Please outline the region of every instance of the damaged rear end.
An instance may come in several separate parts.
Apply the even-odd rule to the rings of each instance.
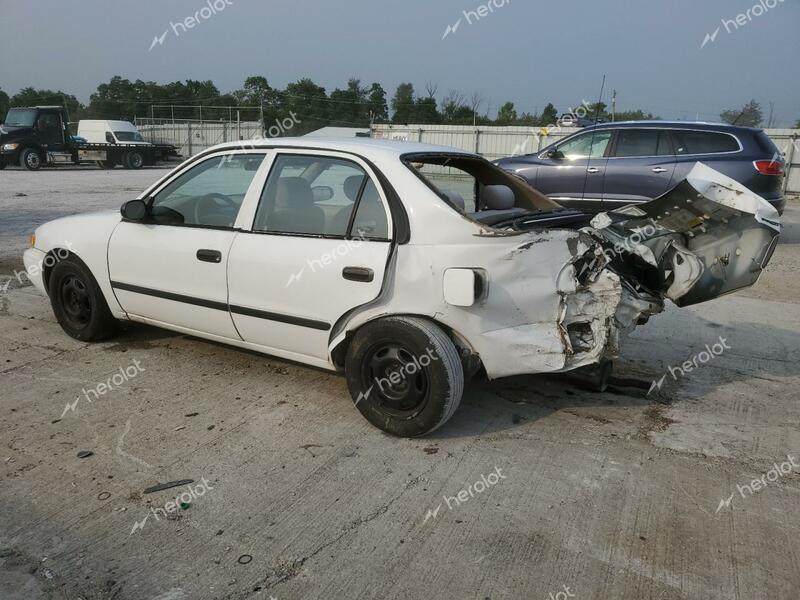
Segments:
[[[663,310],[666,299],[681,307],[700,303],[754,285],[774,253],[781,230],[778,212],[769,203],[735,181],[698,162],[685,180],[663,196],[651,202],[597,215],[582,233],[595,241],[594,245],[582,240],[590,249],[565,268],[559,287],[562,292],[562,316],[560,323],[568,355],[567,368],[576,368],[615,356],[619,349],[619,337]],[[570,280],[575,282],[574,290],[568,289]]]

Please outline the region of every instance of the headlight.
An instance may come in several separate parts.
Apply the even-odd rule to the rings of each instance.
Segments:
[[[17,143],[11,143],[9,144],[5,144],[2,146],[2,150],[14,150],[20,145]]]

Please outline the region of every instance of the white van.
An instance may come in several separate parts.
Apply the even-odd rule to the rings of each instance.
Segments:
[[[78,136],[85,138],[89,143],[132,144],[147,144],[134,124],[127,121],[99,120],[80,120],[78,127]]]

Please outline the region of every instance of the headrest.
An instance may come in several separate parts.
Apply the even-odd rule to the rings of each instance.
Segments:
[[[452,204],[456,206],[461,212],[465,212],[466,205],[463,196],[459,192],[447,190],[444,193]]]
[[[275,207],[280,209],[289,207],[294,208],[304,208],[314,204],[314,199],[312,190],[309,182],[300,177],[281,177],[278,182],[278,186],[275,203]]]
[[[505,185],[490,185],[482,187],[481,200],[484,207],[489,210],[507,210],[515,207],[515,195],[512,189]]]
[[[364,175],[354,175],[347,178],[344,182],[343,186],[344,192],[348,199],[354,202],[357,200],[358,194],[364,179]]]

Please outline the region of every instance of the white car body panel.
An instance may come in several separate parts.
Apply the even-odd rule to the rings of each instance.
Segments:
[[[596,230],[553,229],[514,233],[492,229],[457,212],[399,159],[403,153],[473,154],[448,148],[396,141],[291,139],[253,141],[254,148],[242,148],[241,143],[224,144],[188,161],[152,185],[138,197],[145,200],[198,162],[218,153],[260,153],[267,156],[256,173],[231,230],[121,222],[119,212],[70,217],[45,224],[37,230],[36,248],[26,252],[26,266],[69,240],[72,252],[86,263],[98,281],[114,315],[330,369],[342,368],[335,358],[335,349],[363,324],[386,315],[416,315],[430,318],[449,330],[460,348],[479,357],[490,379],[519,374],[563,371],[594,363],[616,351],[618,335],[664,307],[658,299],[633,295],[630,284],[601,264],[592,268],[589,279],[580,284],[577,263],[599,247],[597,240],[614,227],[600,218]],[[344,239],[253,233],[250,227],[277,148],[282,152],[340,155],[360,164],[374,180],[381,174],[398,194],[411,227],[408,243],[362,242],[315,271],[308,262],[339,254]],[[472,307],[454,306],[444,301],[444,273],[451,268],[479,269],[486,274],[488,290]],[[702,277],[716,276],[710,260],[717,247],[710,242],[698,250],[708,266],[674,283],[669,292],[681,297]],[[211,302],[215,308],[112,288],[111,280]],[[739,215],[740,223],[750,213],[759,215],[770,227],[781,227],[766,202],[746,190],[750,210]],[[350,282],[341,277],[345,265],[373,269],[373,282]],[[719,238],[727,235],[732,243],[751,234],[726,230],[727,219],[707,219]],[[196,261],[195,252],[210,247],[223,253],[220,265]],[[762,252],[771,235],[762,232],[750,242],[747,253]],[[715,179],[713,172],[692,172],[700,180]],[[308,327],[302,320],[321,321],[330,327]],[[748,276],[758,278],[751,265]]]
[[[78,136],[85,138],[90,143],[99,143],[103,144],[107,143],[106,133],[111,133],[118,143],[148,145],[147,141],[122,141],[117,138],[116,132],[124,132],[139,133],[138,128],[128,121],[100,120],[80,120],[78,126]]]

